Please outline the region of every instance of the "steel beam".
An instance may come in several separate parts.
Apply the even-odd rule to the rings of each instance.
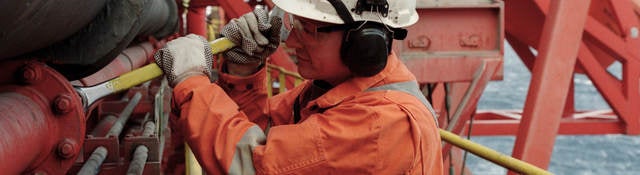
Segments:
[[[625,132],[624,122],[617,119],[561,119],[559,126],[558,134],[563,135],[591,135],[614,134],[621,134]],[[519,120],[507,119],[499,120],[495,119],[493,120],[474,120],[471,135],[476,136],[487,136],[510,135],[517,133],[520,122]]]
[[[505,39],[508,41],[512,48],[520,58],[526,67],[530,72],[533,70],[533,66],[535,61],[535,55],[532,53],[527,44],[521,41],[517,38],[507,33]]]
[[[639,84],[640,76],[640,63],[635,60],[631,60],[623,64],[623,88],[622,90],[625,95],[627,102],[627,107],[632,111],[628,111],[626,118],[627,130],[627,134],[640,134],[640,120],[638,120],[638,114],[640,111],[637,107],[640,105],[640,88]]]
[[[531,163],[546,170],[549,164],[553,147],[567,96],[569,86],[574,69],[578,50],[588,13],[590,0],[581,1],[569,0],[557,0],[551,2],[540,40],[539,53],[533,70],[532,77],[527,99],[525,103],[524,114],[518,132],[513,153],[514,157]]]
[[[596,59],[591,52],[584,43],[580,46],[579,57],[579,64],[584,68],[585,72],[593,81],[596,88],[600,91],[604,98],[617,114],[625,121],[629,121],[633,120],[629,112],[625,97],[621,90],[622,86],[622,83],[606,71],[606,69],[599,64]]]

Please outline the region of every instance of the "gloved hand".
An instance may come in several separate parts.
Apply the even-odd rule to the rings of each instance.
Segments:
[[[226,51],[224,54],[226,60],[238,64],[250,64],[263,63],[268,56],[275,52],[280,42],[280,31],[282,20],[277,17],[273,17],[270,21],[267,10],[256,7],[252,13],[248,13],[238,18],[232,20],[225,26],[221,32],[225,36],[239,46]]]
[[[169,42],[161,49],[154,54],[154,58],[157,64],[162,70],[167,78],[171,87],[175,87],[179,83],[192,76],[199,75],[205,75],[211,78],[212,66],[212,51],[207,41],[200,36],[193,34],[189,34],[189,35],[175,39]]]

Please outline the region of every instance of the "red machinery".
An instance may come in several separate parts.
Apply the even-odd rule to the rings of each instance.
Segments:
[[[416,76],[423,87],[423,91],[440,115],[440,127],[464,136],[473,115],[472,135],[516,135],[516,141],[513,156],[542,168],[548,167],[555,139],[558,134],[640,134],[640,125],[636,106],[640,105],[640,42],[637,3],[624,0],[464,0],[418,0],[419,23],[411,27],[406,41],[396,41],[394,48]],[[156,174],[163,170],[180,171],[175,165],[182,163],[175,152],[181,150],[179,136],[168,137],[167,124],[169,89],[158,79],[123,93],[115,94],[84,108],[73,86],[90,86],[105,81],[149,63],[152,53],[176,32],[172,27],[178,17],[165,14],[186,14],[186,21],[180,20],[178,35],[193,33],[207,36],[205,6],[218,6],[223,10],[225,19],[233,18],[250,11],[254,1],[204,0],[178,1],[174,4],[173,0],[147,0],[125,5],[123,1],[88,4],[72,1],[50,5],[41,1],[34,1],[33,5],[25,2],[0,2],[0,11],[11,12],[0,17],[5,25],[0,25],[0,145],[0,170],[5,174],[30,173],[57,174],[94,171],[99,166],[103,174],[119,174],[131,171]],[[502,79],[503,42],[505,38],[531,71],[532,77],[523,112],[501,111],[476,111],[477,102],[489,81]],[[575,73],[587,74],[614,111],[607,117],[598,117],[587,111],[575,111],[572,78]],[[272,57],[271,62],[295,73],[295,66],[284,50],[280,49]],[[623,76],[619,79],[608,73],[605,69],[615,61],[623,64]],[[82,9],[82,15],[70,16],[59,10],[76,5]],[[454,164],[449,166],[458,166],[460,157],[454,152]],[[43,31],[38,24],[46,25],[54,31]],[[107,19],[102,13],[111,14],[115,19]],[[442,150],[448,153],[453,149],[448,145]],[[33,23],[19,23],[24,20],[41,21]],[[293,81],[287,81],[287,87],[293,86]],[[269,0],[260,3],[272,6]],[[134,21],[118,20],[133,17]]]

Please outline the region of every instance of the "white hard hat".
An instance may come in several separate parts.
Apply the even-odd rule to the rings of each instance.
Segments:
[[[416,9],[416,0],[387,0],[388,6],[388,14],[382,15],[381,13],[369,11],[355,11],[358,1],[368,1],[366,0],[339,0],[346,6],[354,21],[373,21],[385,24],[394,28],[403,28],[411,25],[417,22],[418,16]],[[273,0],[272,2],[277,6],[283,10],[294,15],[310,19],[328,23],[339,24],[343,24],[345,23],[338,14],[332,4],[327,0]]]

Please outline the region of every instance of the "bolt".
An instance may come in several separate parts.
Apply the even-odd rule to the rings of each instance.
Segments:
[[[41,78],[41,71],[39,68],[32,64],[26,64],[20,71],[20,77],[23,82],[28,84],[37,83]]]
[[[60,157],[67,159],[71,158],[75,156],[77,151],[76,149],[77,145],[72,139],[64,139],[64,140],[59,142],[57,146],[57,152]]]
[[[54,111],[58,114],[65,114],[71,112],[73,108],[72,105],[72,103],[71,96],[67,94],[60,94],[55,98],[53,103]]]

